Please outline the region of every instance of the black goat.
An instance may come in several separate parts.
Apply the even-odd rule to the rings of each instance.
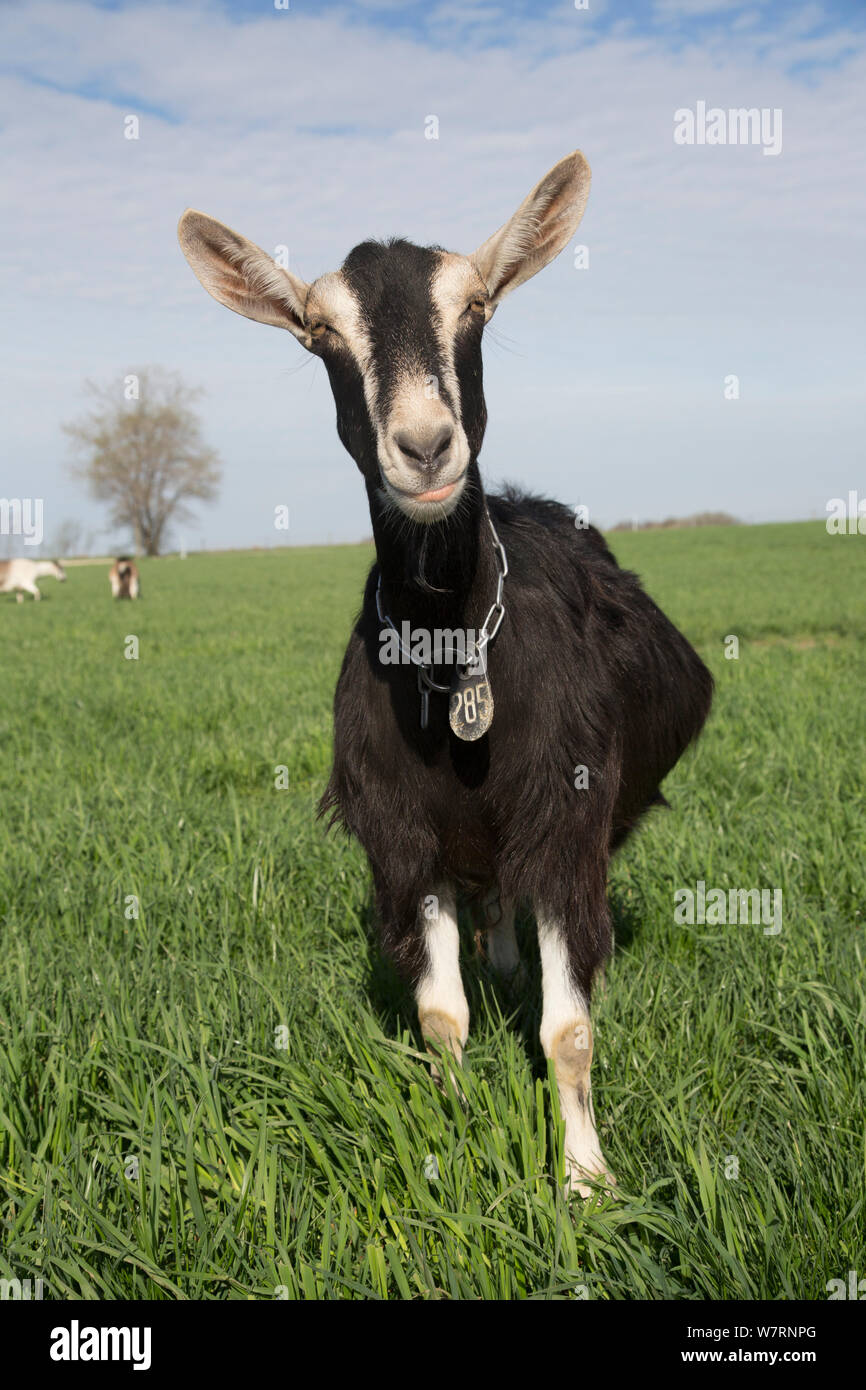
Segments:
[[[559,504],[516,493],[485,497],[477,462],[486,423],[481,360],[482,329],[503,296],[558,254],[578,226],[589,191],[589,168],[577,152],[560,161],[536,186],[509,222],[468,258],[399,241],[358,245],[338,271],[306,285],[241,236],[202,214],[188,210],[178,229],[183,250],[208,292],[236,312],[287,329],[325,362],[336,402],[338,433],[366,479],[377,554],[336,692],[334,765],[322,806],[359,838],[371,860],[384,946],[415,990],[423,1036],[460,1058],[470,1022],[460,972],[455,893],[459,886],[481,897],[491,923],[487,946],[492,963],[513,980],[520,969],[513,926],[515,903],[528,902],[537,917],[543,981],[542,1043],[558,1078],[570,1184],[586,1194],[586,1179],[605,1175],[589,1095],[592,1036],[588,1010],[593,976],[612,948],[606,881],[609,856],[660,794],[660,783],[701,728],[711,705],[712,679],[695,652],[643,591],[635,576],[620,569],[600,535]],[[435,651],[434,635],[445,632],[449,651]]]

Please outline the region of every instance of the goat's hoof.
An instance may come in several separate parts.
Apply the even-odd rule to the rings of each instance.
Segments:
[[[452,1069],[447,1066],[447,1053],[451,1055],[459,1065],[462,1061],[462,1042],[458,1022],[443,1012],[430,1010],[419,1016],[422,1034],[429,1050],[441,1054],[451,1083],[461,1101],[465,1102],[466,1098]],[[445,1091],[445,1082],[439,1065],[434,1061],[432,1065],[432,1076],[439,1089]]]
[[[606,1168],[602,1160],[598,1162],[579,1167],[573,1164],[568,1165],[567,1171],[566,1194],[570,1196],[575,1194],[585,1200],[593,1197],[599,1200],[605,1196],[616,1197],[616,1178]]]
[[[453,1069],[445,1063],[445,1072],[452,1089],[462,1106],[467,1104],[467,1097]],[[445,1076],[437,1063],[433,1062],[431,1068],[431,1075],[436,1086],[443,1094],[447,1094],[448,1089],[446,1085]]]

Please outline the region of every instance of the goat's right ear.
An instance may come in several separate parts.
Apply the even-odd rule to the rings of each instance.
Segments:
[[[507,223],[482,244],[471,258],[487,288],[492,308],[506,294],[544,267],[563,249],[581,221],[589,194],[591,174],[589,166],[581,151],[576,151],[561,160],[540,180]]]
[[[233,311],[260,322],[287,329],[309,347],[309,334],[304,322],[304,308],[309,287],[306,283],[279,266],[266,252],[228,227],[203,213],[188,208],[181,218],[178,227],[178,238],[183,252],[200,282],[213,297]]]

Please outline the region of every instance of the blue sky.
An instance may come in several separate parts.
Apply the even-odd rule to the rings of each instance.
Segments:
[[[336,438],[327,377],[290,336],[228,314],[200,289],[175,243],[176,217],[190,204],[221,218],[269,250],[288,245],[292,268],[308,280],[336,265],[360,238],[398,233],[468,253],[500,225],[551,163],[578,146],[593,165],[593,193],[575,243],[589,247],[589,268],[576,269],[573,248],[505,301],[495,317],[484,357],[490,423],[481,461],[489,485],[508,479],[588,507],[598,524],[723,508],[751,521],[823,516],[828,498],[866,491],[863,457],[866,7],[843,0],[827,4],[684,0],[570,3],[310,3],[293,0],[287,13],[262,0],[219,4],[13,3],[0,11],[0,171],[8,202],[0,266],[3,318],[1,496],[44,497],[46,535],[77,519],[100,547],[122,542],[71,476],[62,422],[81,412],[83,379],[118,383],[139,364],[163,363],[207,391],[200,408],[206,437],[224,459],[222,498],[179,536],[190,546],[275,544],[274,506],[290,506],[292,543],[355,539],[369,533],[364,488]],[[673,140],[674,112],[706,106],[781,109],[782,152],[768,158],[758,146],[679,146]],[[126,115],[140,116],[140,140],[122,138]],[[439,117],[439,140],[423,137],[428,115]],[[739,377],[739,400],[724,399],[728,376]]]

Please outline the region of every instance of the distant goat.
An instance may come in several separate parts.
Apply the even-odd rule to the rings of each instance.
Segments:
[[[16,592],[17,603],[23,602],[25,592],[30,593],[36,601],[43,597],[36,583],[37,579],[48,576],[54,577],[60,581],[65,581],[67,576],[61,565],[56,561],[45,561],[20,558],[0,562],[0,593]]]
[[[601,535],[557,503],[516,493],[485,497],[477,462],[486,424],[481,352],[482,330],[503,297],[558,255],[576,231],[589,193],[590,169],[579,151],[563,159],[534,188],[511,219],[469,258],[399,240],[361,243],[338,270],[307,284],[236,232],[192,209],[180,219],[180,244],[203,285],[219,302],[248,317],[286,329],[325,364],[335,398],[338,434],[365,478],[377,553],[336,691],[334,764],[322,806],[359,838],[371,862],[384,947],[414,988],[422,1033],[429,1044],[461,1058],[470,1020],[459,965],[456,890],[467,890],[487,908],[489,960],[512,982],[521,977],[514,927],[515,904],[528,903],[537,919],[543,985],[542,1044],[557,1077],[570,1185],[586,1195],[591,1178],[608,1179],[595,1128],[590,1089],[592,979],[613,947],[606,884],[609,857],[660,794],[660,783],[705,722],[713,683],[700,658],[644,592],[635,576],[619,568]],[[458,661],[422,653],[424,636],[471,634]]]
[[[122,556],[117,558],[109,573],[109,580],[113,597],[117,599],[137,599],[140,595],[139,573],[135,563],[130,557]]]

